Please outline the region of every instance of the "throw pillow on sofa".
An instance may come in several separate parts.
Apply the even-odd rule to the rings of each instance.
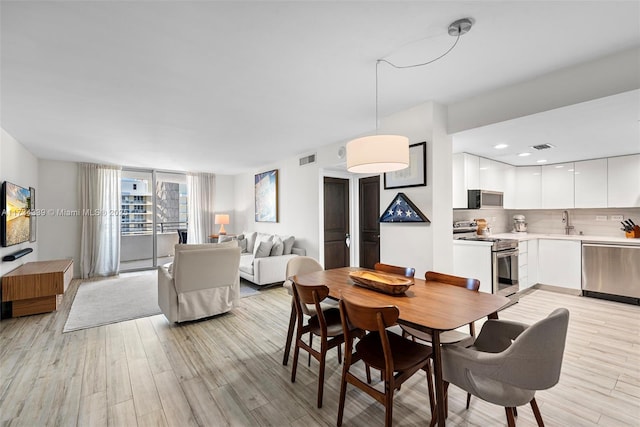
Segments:
[[[245,240],[246,240],[246,244],[247,252],[252,252],[253,254],[255,243],[257,233],[255,232],[246,232],[246,231],[241,234],[243,235]]]
[[[248,253],[247,248],[247,239],[246,239],[242,238],[244,239],[238,240],[238,245],[241,249],[241,253]]]
[[[287,237],[282,239],[284,247],[283,248],[283,253],[284,255],[288,255],[292,253],[292,248],[294,244],[295,238],[294,236],[289,236]]]
[[[225,235],[219,235],[218,239],[218,243],[221,243],[234,240],[237,239],[233,236]]]
[[[274,243],[268,240],[266,241],[257,242],[257,246],[258,246],[254,255],[254,258],[261,258],[270,256],[270,254],[273,244]]]
[[[271,251],[270,256],[279,256],[283,255],[284,249],[284,244],[280,237],[275,237]]]
[[[264,241],[272,242],[274,237],[273,235],[264,233],[257,233],[255,238],[255,242],[253,250],[253,254],[255,255],[258,249],[261,242],[266,242]]]

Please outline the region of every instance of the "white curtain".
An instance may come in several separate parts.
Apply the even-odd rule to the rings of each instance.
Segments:
[[[119,213],[121,202],[121,167],[82,163],[79,166],[79,174],[80,206],[82,214],[81,254],[80,261],[82,277],[107,276],[118,274],[120,259],[120,223],[121,217]]]
[[[187,173],[187,187],[188,197],[187,206],[188,212],[187,243],[205,243],[209,242],[209,236],[215,232],[214,215],[215,175],[206,173]]]

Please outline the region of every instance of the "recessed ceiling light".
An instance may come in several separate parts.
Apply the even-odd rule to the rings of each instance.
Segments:
[[[493,148],[498,149],[503,149],[508,147],[508,144],[498,144],[493,147]]]
[[[522,152],[524,153],[519,153],[518,156],[523,157],[525,157],[531,155],[531,153],[527,152]]]
[[[555,168],[562,168],[565,166],[563,165],[556,165]]]
[[[541,160],[537,160],[537,163],[545,163],[548,161],[544,159],[539,159]]]

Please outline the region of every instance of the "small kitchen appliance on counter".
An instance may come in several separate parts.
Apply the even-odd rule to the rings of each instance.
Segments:
[[[527,231],[527,224],[524,215],[514,215],[513,217],[513,221],[514,227],[513,231],[517,233],[526,233]]]
[[[486,220],[484,219],[475,219],[475,220],[477,224],[477,235],[480,236],[489,236],[490,234],[490,229]]]
[[[453,230],[454,238],[462,237],[462,235],[475,235],[477,231],[477,223],[473,220],[466,220],[464,221],[455,221],[453,224]]]

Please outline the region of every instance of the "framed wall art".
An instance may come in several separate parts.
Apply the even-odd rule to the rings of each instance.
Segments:
[[[255,190],[255,222],[278,222],[278,170],[270,170],[272,171],[265,172],[255,175],[255,180],[254,184]]]
[[[410,145],[410,163],[409,167],[398,171],[386,173],[384,175],[384,188],[388,189],[414,187],[423,186],[427,186],[426,175],[426,142],[422,142]]]
[[[407,196],[405,193],[399,192],[380,217],[379,222],[382,223],[430,223],[430,221],[420,210]]]

